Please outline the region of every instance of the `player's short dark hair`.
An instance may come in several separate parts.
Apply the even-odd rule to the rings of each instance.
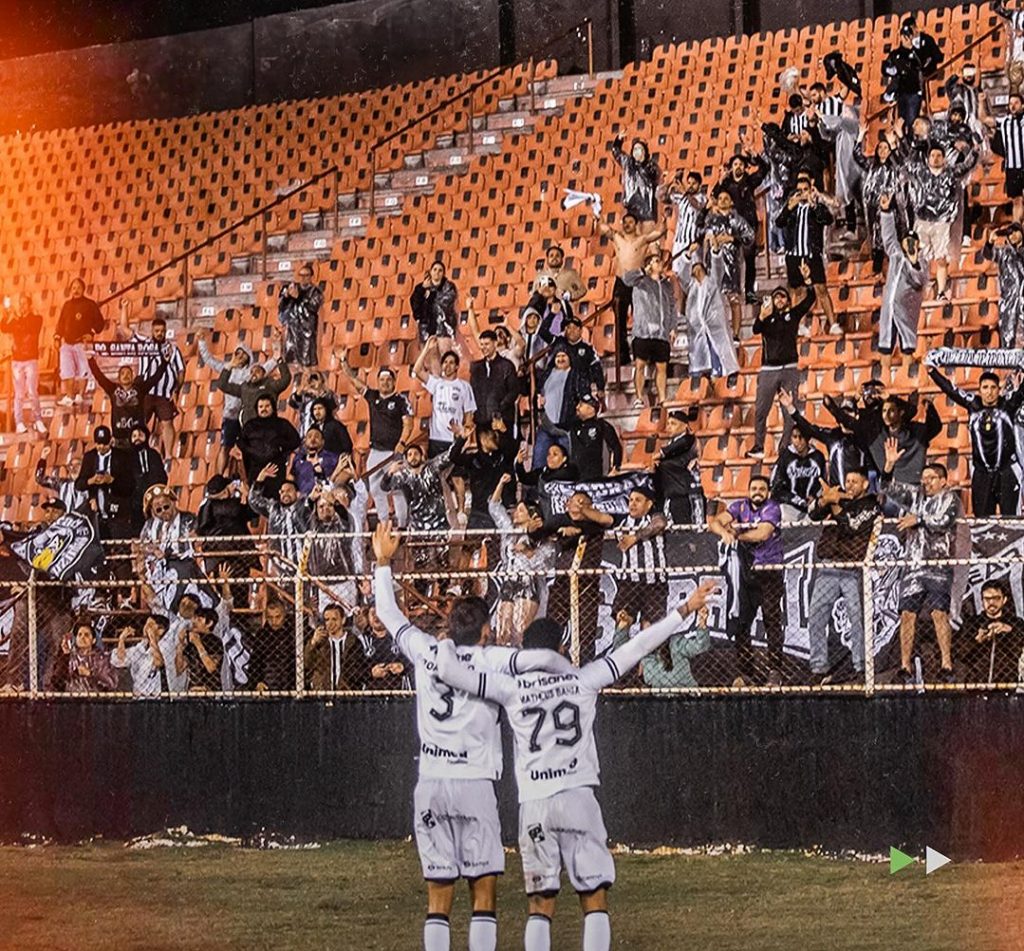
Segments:
[[[162,317],[156,315],[151,322],[151,326],[166,326],[166,320]]]
[[[699,184],[703,183],[703,178],[701,172],[694,170],[692,170],[687,173],[687,177],[695,180]]]
[[[817,90],[822,92],[826,92],[826,87],[823,82],[819,82],[812,83],[811,90]]]
[[[166,633],[170,625],[169,619],[165,615],[154,613],[148,615],[146,620],[152,620],[161,630],[161,634]]]
[[[789,96],[788,103],[791,110],[803,109],[804,105],[803,97],[798,93],[794,93]]]
[[[758,482],[762,482],[765,486],[770,488],[770,482],[767,476],[762,475],[758,474],[751,477],[749,481],[749,485],[753,485],[753,483]]]
[[[525,649],[546,649],[558,651],[561,645],[564,634],[562,626],[550,618],[545,617],[533,620],[523,633],[522,644]]]
[[[460,365],[460,359],[457,353],[453,350],[449,350],[444,352],[441,357],[441,362],[443,362],[450,357],[455,360],[456,366]]]
[[[453,605],[448,620],[448,634],[452,641],[458,646],[473,646],[480,643],[484,626],[489,623],[490,614],[486,602],[480,597],[472,596],[458,599]]]
[[[339,604],[333,603],[328,605],[323,609],[322,613],[324,617],[330,612],[335,612],[343,614],[342,608]]]
[[[987,590],[996,590],[1005,597],[1010,597],[1006,587],[1002,581],[994,579],[991,579],[984,582],[981,587],[981,591],[983,592]]]
[[[944,464],[937,462],[928,462],[922,469],[930,469],[937,473],[941,479],[948,479],[948,470]]]
[[[494,330],[487,329],[480,333],[479,338],[481,340],[492,340],[497,342],[497,335]]]
[[[990,370],[986,370],[979,376],[979,384],[988,380],[995,382],[997,385],[1001,382],[997,374]]]
[[[1008,96],[1008,100],[1012,99],[1016,99],[1024,102],[1024,93],[1018,92],[1011,92]]]
[[[871,479],[868,471],[865,467],[859,466],[857,467],[852,467],[847,470],[847,475],[855,474],[868,481]]]

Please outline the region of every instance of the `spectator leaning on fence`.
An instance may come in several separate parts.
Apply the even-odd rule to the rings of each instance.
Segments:
[[[969,683],[982,684],[1017,684],[1021,679],[1020,670],[1024,654],[1024,621],[1014,613],[1012,601],[1002,581],[989,580],[981,586],[981,612],[965,620],[961,637],[964,646],[963,659],[967,668],[964,679]]]
[[[815,521],[827,520],[815,549],[815,560],[822,563],[849,562],[851,567],[815,566],[811,583],[809,616],[810,666],[813,682],[834,682],[843,678],[833,673],[834,664],[830,662],[828,647],[828,627],[836,625],[835,604],[842,597],[848,622],[849,647],[854,674],[859,677],[864,671],[863,570],[857,563],[863,563],[880,512],[877,497],[869,492],[869,479],[865,469],[850,469],[843,485],[824,485],[810,506],[809,515]]]
[[[898,480],[894,475],[901,457],[905,452],[894,437],[886,440],[883,488],[886,500],[899,511],[898,529],[905,538],[904,554],[905,566],[901,577],[899,599],[900,621],[900,667],[897,672],[897,682],[910,683],[916,678],[911,668],[913,654],[917,615],[927,610],[934,625],[941,659],[939,680],[952,683],[952,631],[949,618],[954,569],[951,564],[936,563],[953,557],[957,521],[963,513],[956,492],[948,486],[947,470],[939,463],[926,464],[921,472],[919,485]]]

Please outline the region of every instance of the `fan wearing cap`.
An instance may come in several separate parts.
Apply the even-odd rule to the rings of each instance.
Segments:
[[[596,397],[588,394],[580,397],[575,409],[576,418],[569,426],[567,432],[570,448],[570,456],[578,470],[580,481],[592,481],[614,473],[621,468],[623,455],[622,446],[615,426],[605,419],[599,417],[600,404]]]
[[[632,352],[634,363],[634,407],[644,406],[643,396],[646,386],[646,368],[653,363],[655,371],[656,405],[662,405],[667,399],[667,377],[668,363],[671,353],[671,336],[678,326],[681,294],[673,275],[666,267],[662,250],[658,248],[647,256],[642,270],[632,270],[624,276],[623,281],[632,291],[633,324],[632,329]]]
[[[592,344],[583,338],[583,324],[578,318],[570,316],[563,322],[561,334],[555,334],[549,321],[542,323],[539,332],[541,338],[550,345],[553,357],[560,350],[565,350],[569,356],[571,368],[574,372],[574,384],[573,395],[574,401],[581,395],[588,392],[602,399],[605,389],[605,378],[603,365]],[[573,401],[570,406],[576,405]]]
[[[668,441],[659,451],[654,471],[654,483],[659,496],[663,500],[665,514],[673,525],[685,525],[704,524],[706,506],[699,471],[699,447],[690,425],[698,419],[699,409],[695,405],[688,410],[674,410],[669,413],[665,424]]]
[[[908,232],[901,240],[898,235],[892,196],[887,194],[880,197],[881,230],[885,252],[890,262],[884,289],[879,321],[879,342],[880,360],[883,376],[888,377],[891,367],[893,350],[897,344],[902,354],[918,356],[918,330],[924,290],[930,279],[930,260],[921,247],[916,232]]]
[[[661,176],[659,166],[651,155],[646,142],[639,138],[634,139],[628,154],[623,150],[624,137],[619,135],[607,146],[622,169],[622,198],[624,209],[637,219],[641,232],[653,231],[658,226],[657,191]]]
[[[888,84],[883,100],[896,103],[898,114],[908,128],[920,112],[924,90],[924,79],[932,73],[942,61],[942,54],[933,38],[918,31],[913,17],[908,17],[902,22],[898,45],[890,49],[882,65],[883,80]]]
[[[995,233],[987,229],[985,235],[984,256],[996,262],[998,269],[999,291],[999,342],[1002,347],[1012,349],[1024,345],[1024,232],[1021,225],[1015,222]],[[997,244],[994,237],[1004,239]]]
[[[101,539],[116,539],[132,537],[131,504],[134,487],[134,480],[130,456],[126,451],[112,446],[112,431],[106,426],[97,426],[93,432],[94,446],[85,452],[79,474],[75,481],[77,491],[88,493],[90,507],[98,516]]]
[[[554,565],[557,548],[551,538],[539,539],[536,534],[544,527],[544,513],[536,501],[517,503],[510,516],[502,501],[503,492],[513,477],[505,472],[489,501],[489,512],[495,525],[501,533],[500,563],[496,576],[498,583],[498,603],[496,641],[499,645],[521,647],[521,633],[537,615],[547,592],[547,579]]]
[[[703,376],[734,378],[739,371],[735,345],[721,283],[724,263],[721,255],[712,255],[710,272],[700,253],[699,246],[695,246],[678,258],[678,273],[680,282],[685,291],[684,306],[689,338],[688,357],[690,378],[696,380]]]

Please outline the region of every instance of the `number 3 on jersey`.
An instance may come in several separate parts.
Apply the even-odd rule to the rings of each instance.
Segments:
[[[573,746],[579,742],[582,737],[582,731],[580,721],[580,711],[577,705],[568,701],[562,701],[552,710],[551,717],[555,732],[567,734],[563,736],[556,736],[555,741],[558,746]],[[539,735],[547,716],[547,711],[541,707],[526,708],[522,711],[525,716],[535,716],[536,720],[530,739],[529,751],[533,753],[540,752],[542,748],[539,742]]]
[[[430,708],[429,712],[436,721],[443,721],[448,719],[452,716],[454,707],[454,688],[448,685],[435,675],[433,678],[434,683],[440,692],[439,699],[442,705],[441,709]]]

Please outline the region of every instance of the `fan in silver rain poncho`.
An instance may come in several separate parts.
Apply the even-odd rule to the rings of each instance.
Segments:
[[[731,376],[740,372],[729,320],[721,285],[721,276],[724,265],[722,255],[712,255],[710,272],[697,251],[688,251],[677,260],[683,272],[681,279],[688,289],[684,308],[689,330],[689,372],[693,379],[709,373],[712,377]]]
[[[901,157],[887,137],[879,140],[873,157],[868,158],[863,149],[864,128],[862,129],[853,152],[854,159],[863,171],[861,183],[861,196],[871,244],[873,272],[881,275],[885,254],[881,225],[880,199],[883,194],[897,196],[901,190]],[[905,219],[894,198],[893,212],[901,214],[901,221]]]
[[[999,293],[999,334],[1001,347],[1013,349],[1024,343],[1024,233],[1020,224],[1012,223],[995,234],[1005,238],[1005,243],[995,245],[991,231],[987,232],[984,254],[987,259],[995,261],[998,267]]]
[[[823,84],[817,83],[810,89],[810,97],[819,118],[825,137],[832,140],[835,145],[835,198],[845,210],[846,226],[851,232],[856,230],[857,220],[857,200],[860,190],[862,171],[854,156],[860,128],[860,111],[858,106],[846,103],[841,95],[828,95]]]
[[[355,481],[350,491],[342,486],[332,488],[321,485],[315,487],[309,498],[314,507],[310,517],[310,527],[307,572],[311,577],[322,577],[330,579],[318,583],[319,609],[324,610],[327,606],[340,600],[353,608],[357,602],[357,576],[364,568],[363,532],[367,498],[365,482]]]
[[[912,232],[899,240],[891,196],[883,195],[880,204],[881,226],[884,248],[889,260],[889,268],[883,294],[879,325],[879,347],[882,369],[886,375],[890,371],[893,350],[898,342],[902,354],[913,354],[917,347],[919,322],[924,290],[930,279],[930,261],[921,248],[916,234]]]
[[[624,137],[618,136],[608,146],[613,156],[622,168],[622,200],[626,211],[634,215],[638,222],[656,222],[658,215],[656,194],[661,175],[660,170],[656,162],[651,156],[646,142],[638,138],[634,140],[629,153],[625,153],[622,148]]]

